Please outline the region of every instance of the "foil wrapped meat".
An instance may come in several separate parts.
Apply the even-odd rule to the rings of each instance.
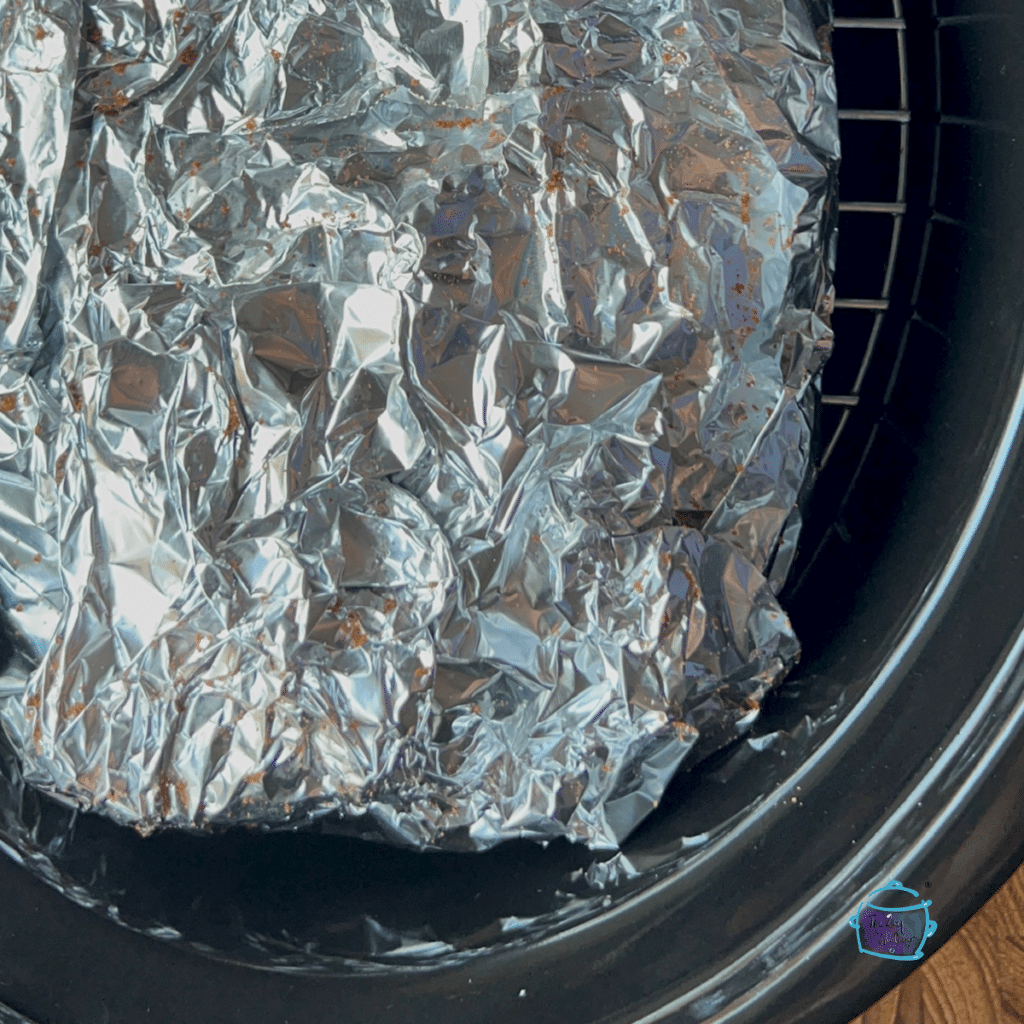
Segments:
[[[133,828],[289,827],[330,815],[366,835],[423,848],[484,849],[510,837],[565,838],[612,849],[649,813],[702,734],[741,735],[800,648],[777,596],[794,552],[808,475],[819,371],[830,350],[839,136],[826,6],[813,0],[594,0],[216,0],[178,8],[135,0],[53,0],[44,8],[5,2],[0,314],[0,599],[15,655],[0,679],[0,720],[33,787]]]

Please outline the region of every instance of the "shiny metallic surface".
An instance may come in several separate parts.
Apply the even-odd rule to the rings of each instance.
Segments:
[[[613,850],[650,811],[709,723],[742,735],[800,650],[777,596],[796,548],[821,366],[830,351],[839,127],[829,45],[802,4],[512,3],[430,0],[214,4],[204,11],[108,1],[6,9],[15,70],[7,72],[0,394],[0,598],[20,655],[0,680],[0,716],[31,786],[142,831],[252,823],[271,829],[330,815],[356,820],[363,834],[413,847],[483,850],[511,837],[565,838]]]

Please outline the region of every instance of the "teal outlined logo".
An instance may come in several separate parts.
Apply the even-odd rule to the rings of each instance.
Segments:
[[[926,939],[934,934],[938,923],[931,919],[928,910],[932,900],[920,900],[919,893],[894,880],[869,894],[868,899],[861,904],[857,914],[849,919],[849,925],[857,931],[858,946],[861,952],[883,958],[901,960],[917,960],[923,957],[922,948]]]

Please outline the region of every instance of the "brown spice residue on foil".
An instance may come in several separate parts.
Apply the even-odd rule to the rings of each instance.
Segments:
[[[166,772],[161,772],[158,781],[158,796],[160,807],[160,813],[164,816],[169,815],[171,808],[171,784]]]
[[[67,383],[68,392],[72,402],[73,407],[76,412],[81,412],[84,407],[84,401],[79,384],[72,380]]]
[[[130,102],[122,90],[118,90],[110,103],[96,105],[96,112],[101,114],[118,115]]]
[[[193,65],[198,58],[199,54],[197,49],[194,46],[190,45],[182,53],[179,59],[181,64],[188,66]]]
[[[41,26],[37,26],[35,32],[35,37],[36,41],[41,41],[49,37],[52,34],[48,32]]]
[[[683,721],[672,721],[672,725],[680,741],[686,742],[696,736],[697,732],[696,728]]]
[[[555,169],[546,183],[546,188],[549,193],[553,193],[559,190],[564,190],[564,172]]]
[[[369,638],[363,629],[360,620],[355,612],[350,612],[340,624],[340,630],[350,646],[357,649],[366,644]]]
[[[17,400],[15,394],[8,394],[0,397],[0,412],[7,414],[15,411],[17,404]]]
[[[397,607],[397,603],[394,599],[388,598],[385,602],[383,606],[383,611],[385,614],[389,614],[394,611]]]
[[[86,705],[80,702],[76,702],[67,708],[65,715],[67,719],[72,720],[76,719],[85,709]]]
[[[464,130],[473,125],[481,123],[480,119],[471,118],[467,116],[459,120],[454,120],[440,119],[433,122],[435,127],[447,129],[458,128]]]
[[[102,775],[103,769],[103,765],[97,765],[88,771],[85,771],[79,774],[78,779],[79,784],[89,791],[95,792],[98,787],[99,781]]]

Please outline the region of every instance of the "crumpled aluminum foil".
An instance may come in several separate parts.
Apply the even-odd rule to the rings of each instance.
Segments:
[[[777,597],[796,546],[820,369],[831,348],[838,131],[833,68],[818,0],[555,2],[551,0],[214,0],[191,9],[134,0],[52,1],[45,9],[4,0],[3,273],[0,290],[0,596],[18,656],[0,681],[0,722],[19,749],[25,780],[58,799],[139,829],[254,823],[270,829],[338,815],[366,835],[425,848],[484,849],[510,837],[566,837],[598,849],[615,848],[650,810],[703,731],[743,732],[798,655],[798,642]]]

